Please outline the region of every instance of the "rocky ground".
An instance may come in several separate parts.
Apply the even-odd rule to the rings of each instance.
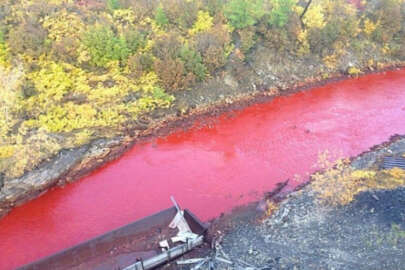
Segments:
[[[223,257],[227,257],[233,264],[216,261],[213,269],[267,269],[388,269],[397,270],[404,269],[405,261],[405,187],[399,187],[393,190],[372,190],[358,194],[353,202],[344,206],[333,207],[320,204],[309,184],[300,190],[288,195],[279,205],[278,209],[268,218],[253,205],[235,211],[232,215],[223,217],[214,222],[211,233],[217,236],[223,234],[221,245],[223,252],[217,252]],[[405,153],[405,138],[397,138],[391,143],[378,147],[352,160],[352,166],[362,169],[379,166],[384,155],[401,155]],[[187,258],[209,256],[213,252],[202,249],[187,255]],[[189,266],[178,266],[173,263],[164,268],[179,269],[190,269]]]

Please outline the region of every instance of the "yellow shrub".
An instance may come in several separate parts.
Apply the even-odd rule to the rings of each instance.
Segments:
[[[321,166],[324,171],[316,173],[312,176],[313,181],[311,184],[312,189],[317,193],[319,200],[323,203],[331,205],[344,205],[351,202],[356,194],[357,194],[360,186],[360,179],[354,179],[350,176],[354,173],[347,160],[338,160],[335,165],[327,160],[322,160],[320,157]]]
[[[355,67],[350,67],[348,70],[348,74],[352,76],[357,76],[362,73],[361,70]]]
[[[405,179],[405,170],[396,167],[389,170],[384,171],[389,174],[391,176],[396,179]]]
[[[268,217],[270,216],[278,209],[278,205],[274,202],[270,200],[267,200],[266,203],[266,211],[265,216]]]
[[[391,49],[389,44],[383,44],[385,45],[381,48],[381,52],[384,54],[389,54],[391,53]]]
[[[10,66],[9,57],[9,50],[6,44],[2,43],[0,43],[0,66],[5,67],[3,68],[8,68]]]
[[[94,134],[94,132],[87,130],[82,130],[84,131],[77,132],[75,135],[75,140],[74,145],[76,146],[85,144],[89,142],[93,136]]]
[[[71,90],[74,85],[74,79],[72,75],[68,72],[66,72],[65,67],[61,64],[53,62],[45,62],[39,70],[31,73],[27,75],[27,78],[31,80],[34,83],[37,94],[31,97],[24,101],[27,110],[37,115],[51,106],[56,102],[60,102],[67,93]]]
[[[19,65],[15,67],[11,67],[7,69],[1,66],[0,67],[0,142],[4,143],[10,140],[9,132],[16,123],[20,121],[18,113],[22,108],[20,101],[21,97],[19,89],[23,81],[25,74],[22,65]]]
[[[317,5],[311,5],[304,17],[303,20],[304,24],[309,28],[317,28],[321,29],[326,25],[323,7],[319,4]]]
[[[114,10],[113,16],[114,22],[115,20],[116,25],[126,26],[127,25],[133,25],[133,24],[135,21],[135,15],[132,9],[116,9],[118,10]]]
[[[375,63],[373,59],[370,59],[367,61],[367,65],[369,69],[373,69],[375,65]]]
[[[78,37],[82,34],[85,29],[85,25],[81,20],[79,16],[74,13],[68,12],[65,8],[52,16],[46,16],[41,20],[43,28],[47,29],[49,38],[56,41],[60,41],[66,37]]]
[[[310,45],[308,41],[308,33],[305,29],[304,31],[301,30],[298,35],[297,38],[299,44],[298,45],[298,50],[297,52],[299,56],[304,56],[310,53]]]
[[[8,145],[4,145],[6,146],[0,146],[0,159],[3,158],[7,158],[11,157],[14,153],[14,146]]]
[[[159,79],[156,73],[154,72],[149,72],[140,77],[137,81],[137,83],[142,90],[147,93],[151,93],[158,84],[159,80]]]
[[[316,173],[312,176],[313,181],[311,185],[321,203],[332,205],[344,205],[350,203],[358,193],[368,190],[381,189],[393,189],[405,185],[405,171],[399,168],[395,168],[388,170],[377,171],[371,170],[356,170],[351,167],[348,160],[338,160],[335,164],[327,159],[329,159],[328,154],[322,154],[319,159],[319,163],[323,171]]]
[[[21,176],[25,171],[30,169],[40,164],[43,160],[48,158],[54,155],[61,150],[60,144],[55,137],[48,134],[42,128],[34,134],[26,139],[21,137],[17,140],[18,143],[14,147],[14,153],[12,157],[8,159],[4,166],[7,166],[5,171],[3,170],[6,174],[6,176],[12,178]]]
[[[110,127],[114,130],[119,130],[124,122],[130,120],[131,117],[135,117],[140,113],[144,113],[159,107],[168,107],[174,99],[158,87],[159,80],[155,72],[149,72],[136,79],[129,78],[118,62],[110,62],[108,72],[96,74],[91,72],[86,72],[69,64],[43,61],[42,68],[32,73],[28,77],[33,81],[38,93],[24,101],[25,107],[31,118],[23,123],[30,128],[44,128],[49,132],[71,132],[77,130]],[[127,96],[139,91],[140,97],[134,102],[125,105]],[[65,102],[67,98],[84,100],[87,102],[78,104],[72,101]],[[88,130],[83,130],[83,135],[85,132],[92,133]],[[82,141],[79,137],[78,141]]]
[[[154,20],[149,17],[147,17],[143,19],[139,24],[144,27],[149,26],[152,28],[152,32],[157,36],[160,36],[165,35],[165,32],[163,28]]]
[[[336,67],[337,63],[337,56],[334,54],[326,56],[323,59],[323,61],[326,67],[330,69],[334,69]]]
[[[195,35],[197,33],[207,31],[211,29],[213,25],[213,19],[209,14],[209,12],[199,10],[197,20],[194,24],[192,28],[192,29],[189,30],[189,34],[191,35]]]
[[[375,171],[359,170],[355,170],[357,171],[353,171],[351,175],[352,179],[358,180],[363,179],[371,179],[375,177],[376,176],[376,172]]]
[[[366,18],[364,22],[364,28],[363,30],[365,34],[369,37],[370,37],[377,28],[378,26],[378,22],[376,23],[373,22],[367,18]]]
[[[52,132],[68,132],[77,129],[94,126],[97,123],[96,118],[97,112],[91,105],[87,104],[79,105],[69,102],[61,106],[54,106],[49,109],[45,114],[41,114],[36,122],[36,126],[40,127],[44,127],[47,131]]]

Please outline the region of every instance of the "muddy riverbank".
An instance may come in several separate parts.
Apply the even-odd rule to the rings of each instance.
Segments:
[[[272,87],[260,86],[250,83],[250,87],[246,84],[247,90],[239,92],[230,92],[217,95],[221,91],[217,91],[216,97],[194,104],[187,104],[187,108],[194,108],[181,112],[174,107],[171,113],[165,112],[167,116],[163,118],[159,117],[162,112],[153,112],[158,115],[144,116],[144,122],[128,128],[127,135],[108,139],[99,139],[78,148],[64,150],[52,159],[44,163],[36,169],[25,174],[21,177],[13,179],[0,178],[0,218],[4,216],[13,208],[40,196],[53,187],[61,186],[79,179],[103,165],[119,157],[135,144],[150,140],[155,137],[165,136],[179,130],[187,129],[197,122],[204,124],[206,119],[226,113],[245,108],[254,104],[265,103],[279,96],[287,96],[297,92],[309,90],[314,87],[324,85],[331,82],[342,80],[351,76],[338,71],[327,78],[317,77],[309,77],[298,82],[293,80],[290,84],[284,82]],[[395,64],[380,65],[380,72],[402,68],[404,64],[399,62]],[[365,68],[364,73],[373,73],[376,71]],[[188,102],[195,103],[189,96],[185,96]],[[181,104],[181,97],[178,97],[179,101]],[[207,96],[209,94],[199,93]],[[265,85],[270,84],[266,81]]]
[[[405,247],[405,186],[399,186],[395,189],[369,190],[359,193],[351,203],[341,206],[327,206],[320,203],[311,183],[288,195],[278,205],[276,210],[269,216],[259,211],[261,202],[235,210],[233,214],[227,215],[215,220],[211,229],[211,238],[222,237],[221,246],[233,265],[217,262],[216,269],[397,269],[401,269],[405,261],[404,253]],[[400,156],[405,154],[405,136],[396,136],[386,143],[376,146],[357,157],[353,158],[350,165],[359,170],[380,168],[384,156]],[[182,259],[208,256],[213,253],[206,247],[187,255]],[[161,269],[190,269],[172,263]]]

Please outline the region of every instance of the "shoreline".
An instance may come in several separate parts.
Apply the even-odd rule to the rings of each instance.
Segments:
[[[256,269],[291,269],[295,267],[299,269],[312,269],[323,266],[338,264],[341,269],[351,269],[356,265],[364,265],[364,252],[379,253],[389,259],[383,261],[374,259],[367,263],[369,267],[377,265],[394,267],[403,264],[404,260],[400,255],[404,237],[403,232],[404,228],[401,219],[405,194],[405,186],[398,186],[393,189],[374,189],[362,191],[356,195],[353,201],[346,205],[334,206],[323,205],[316,202],[316,197],[309,181],[292,191],[274,194],[275,198],[265,198],[260,201],[234,208],[232,211],[212,220],[208,235],[208,244],[184,256],[182,260],[199,257],[212,256],[211,241],[218,241],[233,265],[219,264],[228,269],[235,269],[247,262],[250,266]],[[381,163],[382,157],[393,154],[397,155],[405,152],[405,135],[394,135],[387,141],[372,147],[360,154],[350,158],[350,164],[356,169],[372,168]],[[277,204],[276,208],[269,214],[259,206],[265,199],[269,199]],[[172,262],[163,269],[177,269],[176,262]],[[342,247],[347,248],[350,252],[351,259],[346,261],[347,255]],[[309,252],[311,246],[317,252]],[[370,228],[375,231],[369,233]]]
[[[224,99],[192,109],[186,114],[179,114],[172,113],[162,119],[160,118],[147,128],[141,130],[139,126],[128,130],[127,135],[110,139],[97,139],[86,145],[73,149],[63,150],[49,161],[41,164],[38,168],[26,173],[21,177],[9,180],[0,191],[0,218],[4,216],[15,207],[25,203],[42,195],[55,186],[62,186],[81,178],[109,162],[118,158],[136,144],[158,137],[166,136],[182,129],[188,129],[198,122],[205,124],[204,120],[243,109],[253,105],[269,102],[277,97],[291,95],[299,92],[308,91],[315,87],[323,86],[329,83],[352,78],[352,76],[342,73],[336,73],[327,79],[318,78],[305,80],[301,83],[295,83],[285,90],[273,87],[246,93],[240,93],[229,98]],[[365,70],[361,76],[365,76],[386,71],[400,69],[405,67],[403,62],[385,66],[379,70]]]

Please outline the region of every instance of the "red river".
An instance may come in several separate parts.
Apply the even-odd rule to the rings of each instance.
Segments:
[[[170,136],[135,146],[120,158],[79,181],[62,188],[56,188],[37,199],[17,208],[0,221],[0,269],[5,270],[15,268],[123,225],[172,205],[168,196],[173,195],[181,205],[188,208],[205,220],[212,218],[237,206],[259,199],[263,192],[271,190],[278,183],[297,174],[304,176],[312,172],[319,153],[326,150],[346,156],[353,156],[389,139],[392,134],[405,134],[405,69],[333,83],[286,97],[280,97],[268,103],[256,105],[235,113],[234,117],[222,116],[211,125],[203,128],[196,126],[185,132],[178,132]],[[294,180],[290,188],[297,184]]]

